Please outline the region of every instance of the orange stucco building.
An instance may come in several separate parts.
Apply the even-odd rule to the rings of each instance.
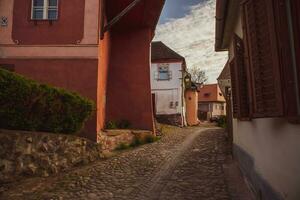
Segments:
[[[127,0],[75,0],[71,2],[67,1],[32,0],[1,0],[0,5],[0,15],[3,16],[0,28],[0,65],[11,70],[41,82],[68,89],[91,99],[96,103],[97,109],[93,117],[87,123],[81,135],[95,141],[100,130],[104,128],[107,121],[127,120],[131,123],[132,128],[149,130],[154,131],[149,72],[150,68],[150,44],[154,35],[154,31],[164,4],[164,0],[141,1]]]

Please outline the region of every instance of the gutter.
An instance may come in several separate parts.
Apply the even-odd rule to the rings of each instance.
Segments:
[[[223,41],[225,25],[225,21],[227,16],[227,9],[229,4],[229,0],[217,0],[216,3],[216,20],[215,45],[215,51],[224,51],[227,49],[223,48]]]

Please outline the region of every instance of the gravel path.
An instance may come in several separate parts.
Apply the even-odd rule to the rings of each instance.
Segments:
[[[74,200],[99,199],[103,200],[110,199],[135,199],[139,200],[148,199],[186,199],[222,200],[229,199],[231,195],[228,188],[222,165],[228,161],[228,148],[223,130],[216,128],[175,128],[169,133],[163,136],[160,141],[131,150],[126,151],[110,159],[100,161],[88,166],[76,169],[68,173],[49,178],[41,178],[29,179],[15,186],[0,197],[0,199],[6,200],[10,199],[31,200],[35,199],[42,200],[57,200],[67,199]]]

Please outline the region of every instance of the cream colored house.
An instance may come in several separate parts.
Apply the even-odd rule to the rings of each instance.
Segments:
[[[225,96],[230,96],[232,116],[226,115],[232,118],[233,147],[234,157],[238,162],[243,173],[258,199],[273,200],[281,199],[300,200],[300,88],[300,0],[248,0],[244,1],[234,0],[217,0],[216,21],[216,51],[229,51],[229,57],[226,67],[230,69],[230,78],[221,76],[218,81]]]

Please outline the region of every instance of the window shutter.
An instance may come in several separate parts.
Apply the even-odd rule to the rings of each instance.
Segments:
[[[250,0],[243,2],[243,17],[247,42],[248,54],[249,62],[248,61],[251,80],[251,89],[253,108],[252,107],[253,117],[278,117],[283,115],[283,109],[281,89],[281,84],[277,45],[275,31],[272,0]]]
[[[244,47],[243,40],[236,35],[235,34],[233,39],[234,51],[234,58],[230,64],[231,74],[232,85],[233,101],[233,105],[234,117],[241,119],[248,119],[250,118],[249,111],[249,105],[248,84],[247,71],[246,66],[244,60]]]
[[[234,60],[233,60],[228,64],[230,65],[231,81],[231,86],[232,100],[232,104],[233,116],[234,118],[238,118],[239,116],[239,102],[237,86],[238,82],[237,81],[237,69]]]
[[[293,35],[292,30],[290,33],[290,26],[288,25],[289,19],[288,15],[289,15],[287,11],[290,9],[287,5],[285,0],[277,0],[274,4],[274,18],[277,38],[280,63],[280,66],[282,74],[282,84],[284,89],[282,91],[284,103],[284,111],[287,118],[290,119],[295,117],[298,115],[297,102],[297,83],[294,65],[293,60],[293,54],[292,49],[294,45],[291,41],[294,39],[295,35]],[[293,39],[291,40],[291,36]]]

